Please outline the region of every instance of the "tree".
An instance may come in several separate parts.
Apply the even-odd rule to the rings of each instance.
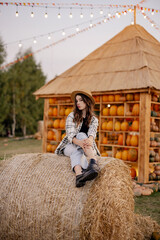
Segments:
[[[12,119],[12,135],[15,136],[15,131],[21,129],[24,136],[27,133],[31,134],[35,132],[37,127],[37,120],[42,119],[43,113],[43,99],[36,101],[33,93],[45,83],[45,77],[41,69],[40,64],[36,64],[35,60],[32,55],[30,57],[20,62],[18,62],[11,67],[8,72],[8,82],[10,83],[10,87],[9,91],[11,106],[9,115],[7,119]],[[28,51],[23,54],[26,55],[30,53],[29,49]]]
[[[7,80],[7,75],[6,71],[4,71],[0,70],[0,133],[1,135],[6,133],[5,130],[5,125],[4,123],[7,118],[7,116],[9,112],[9,101],[8,88],[9,86]],[[3,64],[6,56],[6,51],[5,53],[4,45],[1,38],[0,39],[0,67]]]

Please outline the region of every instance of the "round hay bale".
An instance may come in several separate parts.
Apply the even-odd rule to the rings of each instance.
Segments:
[[[75,175],[71,170],[69,158],[52,154],[24,154],[17,155],[10,159],[2,162],[0,165],[0,180],[1,184],[0,193],[0,239],[3,240],[56,240],[83,240],[81,239],[90,240],[108,240],[121,239],[126,240],[133,239],[134,213],[134,203],[131,178],[129,168],[120,160],[113,158],[100,158],[99,161],[101,171],[97,179],[86,183],[85,187],[79,188],[75,188]]]

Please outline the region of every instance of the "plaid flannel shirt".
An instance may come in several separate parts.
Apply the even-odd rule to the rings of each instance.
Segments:
[[[66,146],[69,142],[70,143],[75,144],[73,143],[72,143],[72,139],[78,134],[82,126],[82,122],[77,126],[76,127],[76,123],[73,122],[74,117],[74,113],[72,111],[68,116],[66,120],[66,135],[60,143],[55,151],[56,154],[60,155],[64,155],[63,150]],[[91,123],[90,121],[88,132],[87,134],[89,138],[89,136],[93,136],[93,147],[96,151],[99,156],[100,156],[100,153],[95,142],[96,135],[97,131],[98,123],[98,119],[94,116],[92,116]]]

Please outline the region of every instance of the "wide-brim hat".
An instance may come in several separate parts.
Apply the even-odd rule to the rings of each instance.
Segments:
[[[76,90],[78,91],[73,91],[71,94],[71,98],[74,103],[75,101],[75,99],[76,95],[81,94],[82,94],[88,97],[88,99],[89,97],[92,102],[94,106],[95,102],[95,101],[90,91],[86,90]]]

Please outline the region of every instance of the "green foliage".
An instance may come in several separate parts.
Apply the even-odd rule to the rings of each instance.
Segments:
[[[43,115],[43,99],[36,101],[33,93],[45,83],[45,76],[44,76],[40,65],[36,63],[34,58],[31,56],[26,59],[11,66],[6,75],[6,82],[8,83],[7,90],[7,103],[8,105],[6,113],[8,118],[5,118],[5,124],[4,122],[5,127],[11,126],[15,125],[17,134],[21,131],[23,135],[27,134],[31,134],[37,131],[37,121],[42,119]],[[29,50],[23,54],[26,55],[31,52]],[[18,57],[22,56],[20,53]],[[13,128],[12,129],[14,132]]]

